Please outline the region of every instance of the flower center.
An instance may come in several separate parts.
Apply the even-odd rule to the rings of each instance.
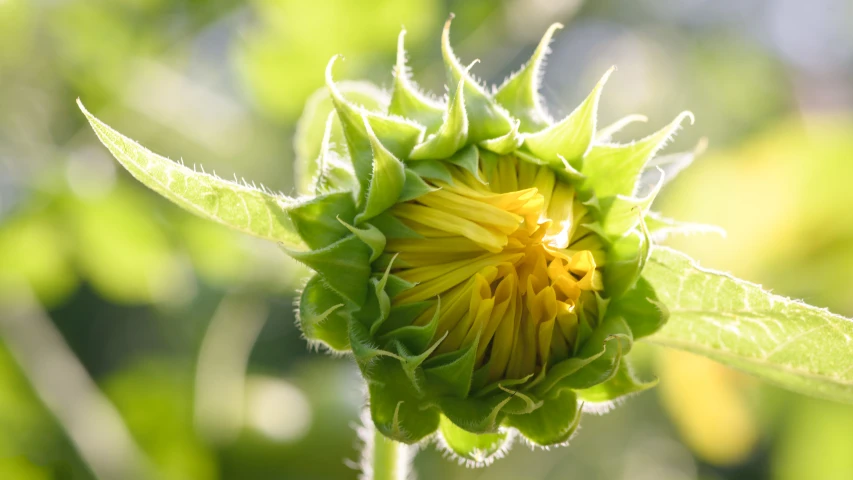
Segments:
[[[599,236],[585,225],[595,222],[591,212],[578,198],[572,186],[556,178],[551,169],[524,162],[512,156],[498,159],[491,170],[481,158],[479,172],[482,181],[463,168],[447,164],[452,180],[429,180],[438,189],[392,208],[390,213],[422,238],[389,238],[382,268],[394,257],[391,273],[416,285],[393,298],[394,306],[441,299],[428,306],[414,321],[415,325],[428,325],[439,308],[438,324],[434,339],[441,342],[431,355],[436,356],[469,348],[476,348],[476,365],[490,381],[524,378],[574,354],[579,345],[578,337],[584,329],[595,328],[598,312],[596,293],[603,289],[600,269],[604,258],[603,245]]]

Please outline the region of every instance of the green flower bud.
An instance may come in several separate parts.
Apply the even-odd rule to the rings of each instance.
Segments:
[[[441,38],[450,91],[446,102],[438,102],[419,92],[408,76],[401,32],[391,99],[376,99],[382,110],[359,107],[333,79],[334,58],[327,68],[328,95],[333,106],[316,164],[303,170],[315,173],[305,190],[316,198],[289,213],[310,250],[290,253],[317,272],[303,291],[299,311],[305,337],[336,350],[351,350],[369,386],[371,415],[379,431],[396,440],[412,444],[438,431],[443,445],[468,464],[483,464],[502,452],[517,431],[532,444],[546,446],[566,443],[576,429],[582,409],[600,410],[623,396],[652,386],[635,380],[625,360],[635,338],[651,334],[663,324],[667,315],[647,286],[637,283],[651,246],[644,218],[663,181],[663,171],[648,195],[634,197],[650,161],[691,113],[687,112],[655,134],[627,145],[609,143],[609,135],[637,117],[629,117],[604,130],[596,131],[596,111],[601,90],[612,70],[608,71],[586,100],[567,117],[554,123],[542,109],[538,94],[539,69],[556,25],[549,29],[529,63],[491,94],[468,74],[449,46],[449,21]]]
[[[450,48],[448,20],[441,44],[449,85],[448,99],[441,103],[420,92],[408,76],[401,32],[391,97],[364,83],[333,81],[334,57],[326,71],[327,92],[313,99],[299,128],[299,156],[316,155],[316,161],[298,163],[300,200],[194,171],[158,156],[112,130],[84,110],[100,138],[126,168],[142,182],[190,211],[257,236],[279,242],[289,254],[316,272],[303,289],[298,308],[300,326],[307,340],[337,352],[352,352],[368,385],[371,419],[385,436],[409,444],[437,434],[450,452],[472,465],[484,464],[501,455],[518,434],[538,447],[565,444],[576,430],[582,410],[603,411],[620,398],[652,386],[636,380],[625,360],[635,339],[654,333],[667,319],[666,309],[640,274],[650,254],[650,228],[663,232],[679,228],[676,222],[651,214],[648,209],[664,182],[664,169],[671,165],[676,172],[692,159],[692,153],[653,158],[690,114],[686,111],[658,132],[629,144],[611,143],[610,135],[641,116],[629,116],[602,130],[595,125],[598,100],[611,68],[579,107],[560,121],[552,121],[541,106],[538,90],[542,62],[557,24],[550,28],[527,64],[491,94],[468,73]],[[312,143],[309,132],[316,123],[326,128]],[[651,190],[641,197],[635,194],[653,183]]]

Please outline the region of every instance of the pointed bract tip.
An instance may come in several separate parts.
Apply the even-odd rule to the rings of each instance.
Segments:
[[[406,60],[405,59],[405,41],[406,29],[402,28],[398,36],[397,51],[397,55],[396,60],[398,69],[401,69],[405,67]]]
[[[338,53],[332,56],[327,64],[325,71],[325,79],[327,86],[333,87],[334,83],[332,76],[332,73],[334,65],[340,56]]]
[[[685,118],[689,118],[690,120],[690,125],[694,125],[695,123],[695,118],[694,114],[690,111],[682,111],[676,118],[673,123],[675,123],[680,124]]]
[[[449,17],[446,21],[442,31],[442,47],[449,46],[449,36],[450,28],[454,15],[451,13]]]
[[[549,44],[557,30],[564,28],[563,24],[559,23],[560,22],[555,22],[548,28],[540,41],[540,48],[545,47]]]
[[[597,83],[593,90],[594,100],[597,110],[597,105],[601,95],[604,85],[608,82],[609,78],[617,69],[615,65],[609,68],[603,75]]]
[[[449,60],[458,64],[459,62],[454,53],[452,48],[450,44],[450,30],[452,21],[455,16],[452,12],[446,21],[442,31],[441,42],[441,46],[442,54]],[[459,68],[462,68],[460,64]]]
[[[468,68],[471,68],[477,61],[472,62],[467,68],[461,64],[460,60],[456,56],[450,43],[450,27],[453,16],[451,16],[446,22],[442,33],[441,42],[441,50],[445,65],[448,69],[457,71],[463,78],[468,76]]]
[[[84,105],[81,99],[79,97],[76,99],[76,103],[78,107],[90,123],[92,123],[92,121],[97,121],[97,120],[88,110]]]
[[[599,85],[603,85],[616,70],[617,72],[617,67],[616,65],[612,65],[605,73],[599,81]]]
[[[334,81],[332,72],[335,64],[338,59],[344,59],[340,54],[335,54],[330,58],[325,71],[325,79],[326,85],[330,92],[332,98],[337,101],[344,102],[346,101]]]

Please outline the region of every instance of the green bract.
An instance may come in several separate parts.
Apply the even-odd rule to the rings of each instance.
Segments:
[[[622,397],[653,386],[635,379],[625,359],[635,339],[655,333],[667,320],[667,310],[649,283],[639,277],[650,255],[652,233],[693,228],[648,212],[669,168],[674,173],[692,160],[692,153],[654,157],[691,113],[686,112],[654,134],[629,144],[612,143],[609,136],[640,116],[631,116],[600,130],[595,123],[598,100],[611,68],[577,109],[560,121],[551,121],[537,95],[541,64],[558,24],[550,28],[528,63],[492,93],[472,77],[450,48],[448,21],[441,41],[450,95],[442,102],[420,92],[408,76],[401,33],[391,96],[367,84],[333,81],[334,57],[327,67],[327,90],[311,99],[297,134],[299,200],[223,180],[176,164],[145,150],[85,112],[102,141],[133,175],[166,197],[197,214],[281,244],[287,253],[316,272],[303,289],[298,309],[300,325],[307,339],[339,352],[352,352],[367,382],[372,419],[383,435],[410,444],[438,433],[449,450],[469,464],[484,464],[503,452],[517,432],[535,446],[565,444],[578,426],[581,410],[601,410]]]

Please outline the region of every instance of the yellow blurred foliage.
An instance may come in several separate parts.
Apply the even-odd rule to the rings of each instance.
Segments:
[[[306,98],[323,84],[324,66],[335,53],[353,58],[349,61],[341,63],[340,78],[365,70],[364,57],[385,55],[385,60],[389,60],[396,45],[394,41],[402,24],[409,30],[413,44],[426,35],[430,27],[442,16],[433,2],[421,0],[402,2],[391,0],[336,0],[321,2],[254,0],[251,4],[260,26],[235,47],[233,58],[255,98],[257,107],[275,117],[291,119],[298,115]],[[390,74],[390,63],[387,68]]]
[[[727,238],[712,236],[694,236],[671,239],[668,244],[693,256],[706,264],[761,283],[781,294],[805,299],[810,303],[829,307],[841,314],[853,313],[853,300],[848,293],[836,287],[849,282],[853,259],[853,192],[849,185],[853,172],[853,118],[838,116],[812,116],[783,119],[738,148],[713,152],[701,158],[666,190],[659,207],[664,214],[677,218],[719,225],[728,232]]]
[[[23,457],[12,457],[10,458],[0,458],[0,478],[20,480],[48,480],[54,477],[48,469],[34,464]]]
[[[849,315],[853,310],[853,298],[849,294],[849,283],[853,269],[853,192],[849,185],[853,175],[853,119],[839,116],[809,116],[783,119],[736,148],[719,150],[699,159],[667,191],[660,205],[663,213],[674,218],[705,222],[723,227],[729,233],[725,239],[713,235],[673,238],[666,243],[692,255],[706,265],[758,281],[780,294],[799,298]],[[685,441],[698,456],[713,464],[726,465],[739,463],[749,455],[759,436],[758,414],[750,405],[750,395],[757,383],[738,373],[708,360],[685,353],[666,351],[659,359],[661,399]],[[784,461],[777,473],[789,471],[787,466],[806,459],[845,462],[827,451],[807,455],[788,448],[788,455],[797,461]],[[819,437],[822,431],[808,420],[794,420],[795,425],[785,438],[802,438],[801,431],[811,431]],[[781,475],[781,478],[807,478],[803,476]],[[803,465],[799,474],[809,470]]]
[[[751,379],[713,361],[689,353],[667,349],[661,351],[658,360],[658,370],[661,380],[657,390],[662,402],[686,444],[703,460],[716,465],[732,465],[742,462],[750,455],[759,438],[759,429],[750,406],[746,387],[752,383]]]
[[[784,427],[778,439],[772,460],[773,478],[779,480],[819,479],[824,480],[848,480],[853,478],[853,408],[847,405],[815,399],[802,399],[791,410],[783,421]]]

